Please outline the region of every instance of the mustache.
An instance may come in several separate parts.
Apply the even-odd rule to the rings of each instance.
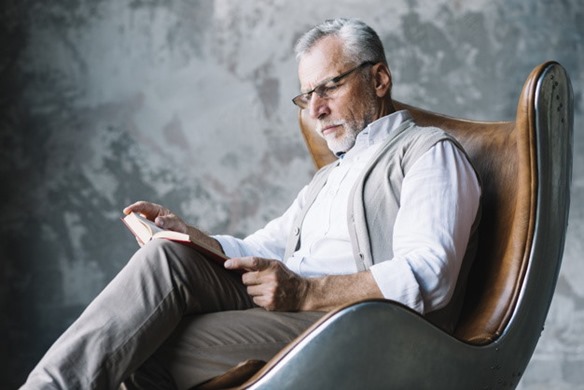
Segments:
[[[337,126],[344,126],[344,121],[340,120],[336,120],[338,121],[327,121],[323,122],[319,121],[317,124],[316,129],[317,133],[322,134],[322,131],[327,128]]]

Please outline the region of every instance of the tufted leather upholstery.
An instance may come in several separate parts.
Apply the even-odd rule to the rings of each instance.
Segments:
[[[414,312],[394,302],[380,300],[366,301],[341,308],[327,315],[277,355],[242,387],[259,388],[452,388],[512,388],[516,386],[534,350],[549,308],[561,262],[568,216],[572,157],[573,96],[568,76],[559,63],[547,62],[535,68],[525,82],[519,99],[515,120],[507,122],[479,122],[448,117],[396,102],[396,109],[408,108],[418,124],[440,127],[454,136],[465,148],[482,179],[483,191],[483,207],[477,255],[470,273],[461,316],[453,335],[448,335]],[[320,167],[334,159],[324,143],[312,130],[312,123],[305,113],[300,112],[301,129],[316,166]]]

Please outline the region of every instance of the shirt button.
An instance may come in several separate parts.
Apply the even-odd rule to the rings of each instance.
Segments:
[[[298,236],[300,232],[300,228],[298,227],[297,226],[294,230],[294,235],[297,236]]]

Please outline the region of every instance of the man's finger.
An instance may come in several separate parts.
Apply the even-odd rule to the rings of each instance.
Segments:
[[[146,217],[150,217],[154,216],[155,217],[158,213],[158,207],[150,202],[142,201],[138,201],[124,208],[123,213],[127,215],[133,212],[144,214]]]
[[[185,228],[181,225],[183,225],[182,220],[181,220],[173,214],[162,216],[156,217],[154,221],[156,224],[158,226],[165,229],[170,230],[186,233]]]
[[[252,286],[247,286],[247,294],[253,297],[258,297],[263,295],[263,292],[260,286],[256,285],[250,285]]]
[[[270,260],[257,257],[243,257],[239,258],[232,258],[225,262],[225,267],[228,269],[241,269],[247,271],[260,271],[266,268],[270,264]]]

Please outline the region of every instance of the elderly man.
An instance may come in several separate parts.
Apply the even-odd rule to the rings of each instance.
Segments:
[[[358,20],[338,19],[325,22],[307,32],[297,43],[298,73],[302,93],[292,100],[298,107],[308,111],[331,151],[339,157],[338,161],[320,170],[284,214],[244,239],[222,235],[210,236],[187,224],[163,206],[139,201],[123,211],[141,213],[166,229],[185,232],[230,256],[223,268],[189,247],[158,239],[145,245],[53,346],[30,375],[24,388],[117,388],[122,381],[129,388],[188,388],[219,374],[245,359],[268,359],[329,310],[343,304],[369,298],[388,298],[405,304],[446,329],[455,321],[460,305],[453,290],[463,287],[467,267],[472,259],[479,211],[480,186],[474,170],[458,143],[438,129],[418,127],[406,111],[396,111],[391,99],[392,80],[380,39],[371,28]]]

